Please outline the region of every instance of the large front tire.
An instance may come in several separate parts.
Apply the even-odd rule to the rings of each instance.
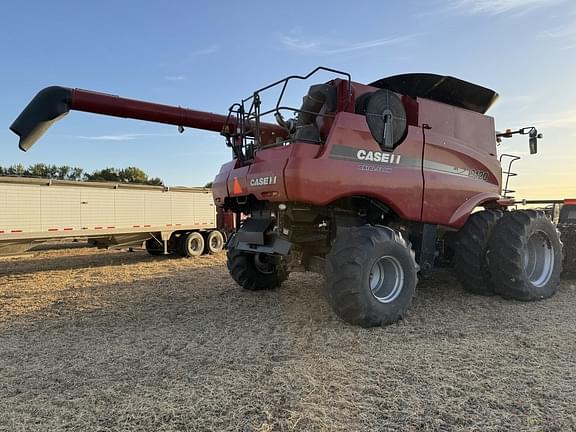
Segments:
[[[288,273],[281,257],[277,256],[259,253],[249,253],[232,248],[227,251],[227,266],[230,274],[234,281],[243,288],[251,291],[270,290],[278,287],[288,278]]]
[[[364,327],[382,326],[393,323],[401,319],[407,310],[415,293],[417,281],[417,266],[410,245],[399,232],[387,227],[363,226],[340,230],[326,260],[326,290],[329,301],[337,315],[346,322]]]
[[[494,291],[492,286],[488,266],[488,258],[487,254],[490,237],[494,227],[503,214],[501,210],[486,210],[472,214],[464,226],[459,232],[456,247],[454,263],[454,268],[456,276],[463,288],[470,293],[482,295],[494,295]]]
[[[556,293],[559,287],[560,277],[562,270],[562,246],[555,226],[543,213],[535,210],[524,210],[506,213],[494,228],[489,244],[489,268],[495,292],[506,298],[527,301],[535,301],[550,297]]]

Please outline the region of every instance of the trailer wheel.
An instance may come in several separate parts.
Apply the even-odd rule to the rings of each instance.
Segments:
[[[456,276],[463,288],[470,293],[482,295],[494,295],[494,290],[491,284],[490,275],[488,265],[488,244],[493,228],[502,216],[503,212],[499,210],[485,210],[471,215],[464,226],[458,234],[454,264],[454,268]]]
[[[489,244],[489,268],[494,286],[495,292],[506,298],[527,301],[541,300],[550,297],[556,293],[559,287],[560,277],[562,270],[562,244],[555,226],[543,213],[535,210],[525,210],[506,213],[494,228]]]
[[[288,272],[281,257],[262,253],[249,253],[232,248],[227,251],[227,266],[230,274],[234,281],[244,289],[252,291],[269,290],[279,287],[288,277]]]
[[[164,250],[162,245],[154,238],[151,238],[146,240],[145,245],[146,250],[149,254],[153,256],[157,256],[162,255]]]
[[[336,314],[346,322],[365,327],[380,326],[394,323],[402,318],[409,306],[414,295],[417,282],[417,265],[410,245],[399,232],[387,227],[363,226],[339,231],[331,250],[326,259],[326,294]]]
[[[178,240],[177,249],[178,254],[183,257],[189,257],[198,256],[203,253],[205,244],[203,236],[198,232],[192,232],[185,234],[181,235]]]
[[[215,254],[221,252],[224,246],[224,238],[221,232],[217,230],[214,230],[209,232],[206,238],[205,253]]]

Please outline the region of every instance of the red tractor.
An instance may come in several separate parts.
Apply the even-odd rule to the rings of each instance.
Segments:
[[[438,262],[452,261],[461,286],[472,293],[529,301],[550,297],[557,291],[562,267],[562,246],[555,227],[540,211],[507,211],[514,201],[505,197],[493,118],[484,114],[498,96],[492,90],[448,76],[429,74],[405,74],[381,79],[367,85],[353,82],[347,73],[320,67],[305,76],[290,76],[254,92],[251,96],[231,106],[226,116],[131,100],[109,95],[53,86],[40,92],[11,126],[26,151],[52,123],[71,109],[134,118],[222,132],[234,158],[222,167],[212,186],[216,205],[237,214],[237,230],[228,243],[228,268],[233,279],[246,290],[261,290],[279,287],[291,271],[313,270],[325,274],[327,298],[338,316],[350,323],[369,326],[390,324],[402,318],[414,297],[418,274],[427,275]],[[333,74],[333,80],[311,86],[299,108],[284,106],[282,102],[289,83],[307,79],[321,71]],[[536,152],[539,133],[532,127],[497,135],[506,138],[516,133],[529,135],[531,154]],[[279,95],[269,106],[264,103],[265,95],[277,88]],[[275,117],[276,124],[263,122],[268,117]],[[295,114],[286,120],[286,112]]]

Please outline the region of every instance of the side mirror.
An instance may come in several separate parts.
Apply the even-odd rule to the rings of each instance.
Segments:
[[[530,154],[537,154],[538,140],[544,136],[538,132],[536,128],[532,126],[533,127],[527,127],[516,130],[508,129],[504,132],[497,132],[496,137],[497,143],[500,143],[502,138],[511,138],[514,134],[529,135],[529,142]]]
[[[529,142],[530,154],[536,154],[537,152],[537,146],[538,140],[537,136],[530,136],[529,138]]]
[[[530,154],[537,154],[538,139],[542,138],[543,136],[542,134],[537,132],[536,128],[531,128],[529,132],[529,142]]]

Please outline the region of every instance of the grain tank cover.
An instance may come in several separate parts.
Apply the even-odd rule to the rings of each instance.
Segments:
[[[388,90],[416,98],[417,97],[429,99],[484,114],[497,99],[498,95],[495,91],[475,84],[452,77],[426,73],[413,73],[392,76],[378,80],[370,84],[371,86]]]

